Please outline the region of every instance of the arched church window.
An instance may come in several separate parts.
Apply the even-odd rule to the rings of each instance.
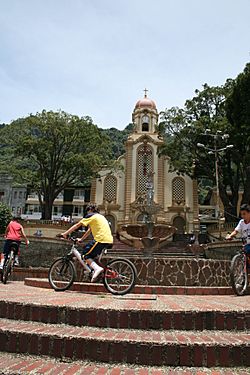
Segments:
[[[140,223],[145,223],[145,214],[139,214],[137,218],[137,222]]]
[[[149,130],[149,117],[146,115],[145,114],[142,118],[142,131],[144,132],[148,132]]]
[[[173,204],[176,205],[184,205],[185,203],[185,180],[181,177],[175,177],[172,182],[172,196]]]
[[[145,144],[139,146],[137,152],[137,196],[141,194],[146,192],[146,191],[148,180],[149,175],[153,172],[153,151],[151,147],[147,143],[143,143]]]
[[[116,177],[112,176],[107,176],[104,181],[104,200],[110,203],[112,202],[116,202],[117,190],[117,181]]]

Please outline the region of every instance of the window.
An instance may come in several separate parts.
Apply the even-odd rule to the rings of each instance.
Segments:
[[[117,181],[116,177],[112,176],[107,176],[104,181],[104,200],[110,203],[112,202],[116,202],[117,188]]]
[[[19,194],[19,199],[22,199],[22,191],[20,191]]]
[[[14,199],[17,199],[17,191],[15,191],[14,194]]]
[[[3,201],[4,196],[4,192],[2,191],[0,191],[0,202]]]
[[[184,205],[185,203],[185,182],[183,178],[181,177],[177,177],[173,179],[172,184],[172,196],[173,204],[176,205]]]
[[[74,206],[73,209],[73,216],[83,216],[83,207],[81,206]]]
[[[146,115],[145,114],[142,118],[142,131],[144,132],[148,132],[149,130],[149,117]]]
[[[153,170],[153,152],[151,147],[146,143],[138,147],[137,156],[137,195],[139,195],[146,192],[149,174],[151,174]]]

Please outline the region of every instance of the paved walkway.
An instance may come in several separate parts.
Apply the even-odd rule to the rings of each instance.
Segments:
[[[92,294],[76,292],[56,292],[50,289],[37,288],[25,286],[23,282],[10,282],[6,285],[0,284],[0,301],[12,301],[23,303],[44,304],[48,305],[67,306],[82,308],[93,308],[125,310],[136,310],[173,311],[219,311],[223,312],[232,311],[250,311],[250,295],[240,297],[229,295],[194,296],[180,295],[129,295],[121,297],[113,296],[109,294],[101,293]]]
[[[248,369],[238,368],[234,368],[230,369],[226,368],[185,368],[171,367],[148,367],[117,364],[106,364],[77,361],[70,363],[64,362],[46,357],[29,356],[9,354],[0,352],[0,375],[15,375],[41,374],[52,375],[237,375],[248,375],[250,372]]]

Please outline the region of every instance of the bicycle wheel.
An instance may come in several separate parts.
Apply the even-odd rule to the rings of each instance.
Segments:
[[[104,276],[103,281],[105,288],[111,293],[115,295],[124,295],[130,292],[135,287],[137,273],[134,264],[130,261],[126,259],[120,258],[116,258],[118,259],[111,260],[107,265]]]
[[[231,284],[234,292],[238,295],[241,296],[245,294],[247,289],[248,283],[248,277],[246,269],[246,266],[245,261],[246,263],[245,256],[242,254],[236,254],[233,258],[231,262],[230,273]]]
[[[69,260],[64,259],[66,258],[59,258],[53,262],[49,270],[48,276],[49,282],[52,288],[56,291],[64,291],[70,288],[72,285],[75,279],[76,273],[74,264]]]
[[[9,256],[5,263],[4,263],[2,276],[2,280],[3,284],[6,284],[8,280],[8,278],[11,273],[11,264],[12,260],[10,256]]]

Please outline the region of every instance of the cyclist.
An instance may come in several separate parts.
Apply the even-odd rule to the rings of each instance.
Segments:
[[[104,269],[95,262],[94,258],[101,254],[101,253],[104,248],[113,244],[113,237],[110,228],[109,224],[105,217],[99,213],[98,207],[94,204],[91,204],[86,207],[87,216],[60,235],[62,235],[65,239],[71,233],[75,231],[81,226],[90,227],[78,241],[78,242],[82,242],[91,232],[94,238],[84,247],[84,251],[83,256],[87,263],[94,271],[91,282],[95,282]]]
[[[15,265],[19,265],[18,256],[19,248],[21,241],[22,236],[25,240],[27,246],[29,244],[29,240],[28,240],[23,228],[23,227],[19,222],[19,218],[14,216],[6,228],[5,233],[5,239],[4,247],[3,251],[4,257],[1,257],[0,269],[2,269],[4,264],[5,258],[6,260],[9,254],[10,248],[10,247],[13,242],[15,242],[18,246],[15,253]]]
[[[242,218],[232,233],[227,236],[227,239],[230,240],[234,238],[238,233],[240,233],[242,238],[245,249],[248,256],[249,258],[250,254],[250,205],[246,204],[243,204],[240,208],[240,214]]]

